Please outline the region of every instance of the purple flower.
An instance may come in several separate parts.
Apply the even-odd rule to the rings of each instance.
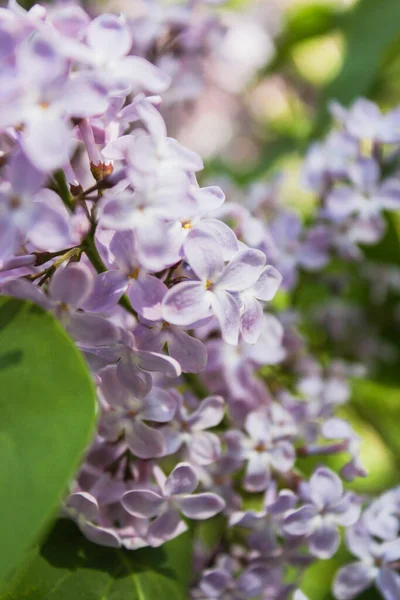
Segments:
[[[117,342],[119,336],[118,328],[102,316],[81,311],[80,308],[91,293],[93,286],[93,276],[89,268],[82,264],[71,264],[64,268],[58,268],[50,281],[47,297],[42,289],[25,280],[21,279],[8,282],[3,287],[3,291],[14,296],[30,300],[53,312],[74,339],[75,338],[80,344],[97,347]]]
[[[208,519],[222,511],[225,505],[224,501],[214,493],[206,493],[192,494],[199,484],[195,470],[187,463],[179,463],[167,478],[158,469],[157,476],[160,489],[160,493],[150,489],[135,489],[124,494],[122,501],[124,508],[131,514],[140,518],[156,518],[151,522],[148,532],[149,543],[153,546],[158,546],[184,532],[187,528],[186,524],[181,520],[180,513],[188,518],[198,520]]]
[[[398,561],[400,557],[400,538],[381,544],[377,543],[368,532],[364,522],[361,521],[347,531],[346,542],[350,550],[359,560],[343,567],[338,571],[333,584],[333,593],[338,600],[350,600],[356,597],[375,582],[377,587],[385,600],[394,600],[400,596],[400,577],[395,571],[398,567]]]
[[[101,392],[108,405],[103,407],[99,427],[99,433],[106,439],[112,442],[118,441],[122,437],[130,451],[139,458],[146,459],[164,455],[166,451],[166,445],[161,431],[147,425],[144,421],[152,421],[156,423],[165,423],[171,421],[176,409],[176,401],[172,393],[162,389],[154,387],[144,398],[135,398],[129,390],[121,385],[116,372],[116,367],[112,366],[100,371],[101,381]]]
[[[164,437],[168,454],[174,454],[183,447],[185,448],[186,458],[195,464],[206,465],[213,463],[220,457],[221,449],[219,438],[214,434],[205,430],[216,426],[223,420],[225,405],[223,399],[218,396],[210,396],[201,401],[197,409],[189,415],[183,403],[183,399],[180,398],[176,414],[172,423],[161,430]]]
[[[163,301],[163,317],[169,322],[176,325],[189,326],[198,321],[214,314],[217,318],[221,327],[222,336],[226,342],[234,345],[238,342],[240,323],[240,301],[237,294],[252,287],[261,276],[265,262],[265,255],[257,250],[242,250],[235,254],[229,263],[225,266],[220,248],[215,238],[200,231],[195,231],[185,242],[185,254],[188,263],[198,279],[179,283],[169,290]]]
[[[104,546],[117,548],[121,546],[121,541],[119,537],[113,529],[104,527],[99,524],[100,518],[100,512],[98,504],[95,498],[90,494],[86,492],[77,492],[70,495],[67,500],[64,509],[64,513],[74,520],[84,535],[91,541]]]
[[[229,456],[247,461],[247,465],[244,480],[244,486],[246,490],[253,492],[265,490],[270,481],[272,468],[282,473],[289,471],[293,466],[295,459],[295,451],[290,441],[279,438],[284,437],[277,432],[269,416],[263,411],[253,411],[247,417],[244,426],[248,435],[248,437],[238,431],[231,430],[226,436]]]
[[[336,474],[326,467],[319,467],[310,478],[308,493],[310,502],[291,512],[286,518],[284,524],[284,531],[291,536],[306,536],[311,554],[319,558],[324,559],[332,557],[338,549],[340,542],[338,527],[340,525],[348,527],[356,522],[360,514],[360,506],[353,494],[343,492],[342,482]]]

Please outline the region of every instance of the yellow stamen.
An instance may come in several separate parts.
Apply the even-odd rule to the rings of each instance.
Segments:
[[[137,279],[138,275],[139,275],[140,269],[139,267],[138,267],[134,269],[134,270],[129,276],[130,279]]]
[[[206,283],[206,289],[208,290],[212,284],[212,281],[211,280],[207,280]]]
[[[367,139],[362,139],[360,142],[360,146],[361,154],[366,157],[370,157],[372,156],[373,146],[373,140],[369,138],[365,138]]]

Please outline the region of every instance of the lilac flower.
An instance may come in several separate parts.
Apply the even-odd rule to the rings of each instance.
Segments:
[[[383,143],[395,143],[399,141],[398,127],[400,116],[399,111],[395,110],[383,115],[375,103],[363,98],[358,98],[349,109],[346,109],[336,102],[330,104],[331,111],[334,117],[342,123],[349,134],[357,139]]]
[[[298,509],[292,511],[286,518],[284,524],[284,529],[287,534],[294,536],[306,536],[311,554],[322,559],[327,559],[334,555],[340,545],[340,536],[337,528],[339,524],[348,527],[356,522],[360,514],[360,507],[353,494],[349,493],[343,493],[343,487],[340,478],[328,468],[320,467],[315,471],[310,480],[308,494],[310,503],[306,503]]]
[[[201,402],[196,410],[189,415],[184,405],[182,397],[180,398],[174,420],[171,424],[161,429],[165,442],[168,454],[175,454],[184,446],[186,453],[186,458],[192,463],[202,465],[207,465],[213,463],[220,457],[221,449],[219,438],[214,434],[204,430],[217,426],[223,418],[224,414],[224,402],[222,398],[218,396],[211,396],[206,398]]]
[[[48,297],[45,295],[41,288],[21,279],[8,282],[3,287],[4,291],[14,296],[30,300],[53,312],[72,336],[82,344],[97,347],[116,342],[119,336],[118,328],[102,316],[81,311],[80,308],[90,294],[93,286],[93,277],[88,267],[82,264],[71,264],[64,268],[59,268],[50,280]]]
[[[199,590],[202,596],[195,596],[208,599],[215,598],[223,599],[242,600],[259,597],[265,588],[268,577],[267,571],[257,565],[250,565],[244,569],[237,579],[234,577],[234,566],[232,558],[227,556],[220,556],[217,563],[216,568],[204,570],[199,586]]]
[[[64,510],[65,514],[72,518],[87,538],[91,541],[101,545],[115,548],[121,546],[121,541],[119,537],[112,528],[108,528],[104,527],[99,524],[100,518],[100,513],[98,504],[95,498],[87,492],[75,492],[69,496],[65,505]]]
[[[214,238],[200,231],[196,231],[186,239],[185,246],[186,259],[198,279],[177,284],[168,292],[163,301],[163,317],[172,324],[189,326],[196,322],[212,314],[216,316],[220,324],[223,338],[228,343],[237,345],[240,325],[240,307],[237,296],[238,292],[246,291],[259,280],[265,263],[265,256],[257,250],[240,250],[225,267],[220,248]]]
[[[147,425],[144,421],[152,421],[156,423],[165,423],[171,421],[176,409],[176,402],[174,396],[166,390],[154,387],[145,397],[136,399],[130,391],[122,386],[117,376],[116,367],[111,366],[100,372],[101,380],[101,392],[108,405],[103,407],[99,427],[99,432],[104,438],[113,442],[123,438],[130,451],[139,458],[146,459],[164,455],[167,450],[162,432]]]
[[[359,160],[349,167],[348,174],[350,178],[351,185],[342,185],[334,187],[326,198],[326,213],[329,218],[340,221],[352,214],[357,214],[363,220],[378,216],[383,209],[394,210],[400,206],[400,187],[396,179],[387,179],[384,184],[380,184],[380,174],[378,164],[372,159],[363,158]]]
[[[134,337],[130,332],[121,332],[121,339],[112,344],[107,345],[105,344],[100,347],[91,346],[89,343],[83,346],[83,350],[91,362],[94,369],[98,369],[110,364],[117,364],[116,371],[118,378],[122,384],[130,390],[135,397],[141,398],[150,392],[152,385],[152,378],[150,373],[155,372],[159,372],[164,374],[168,377],[178,377],[181,373],[181,369],[179,363],[174,359],[161,353],[139,349],[136,345]]]
[[[338,571],[333,584],[333,593],[338,600],[350,600],[375,583],[385,600],[394,600],[400,596],[400,577],[395,571],[398,566],[397,562],[400,557],[400,538],[381,544],[377,543],[368,532],[363,521],[362,520],[347,531],[346,542],[350,550],[359,560],[343,567]]]
[[[228,456],[248,461],[244,481],[244,488],[253,492],[265,490],[269,483],[271,476],[271,468],[283,473],[289,471],[295,462],[295,452],[292,444],[275,433],[272,421],[264,411],[250,413],[245,422],[245,427],[248,437],[238,431],[227,432],[226,439],[228,446]]]
[[[151,523],[148,533],[149,542],[153,546],[158,546],[184,532],[187,528],[186,524],[181,520],[180,513],[188,518],[198,520],[208,519],[223,510],[225,504],[220,497],[212,493],[206,493],[192,494],[198,485],[198,481],[195,470],[187,463],[179,463],[167,478],[159,470],[157,474],[160,489],[160,493],[147,489],[135,489],[124,494],[122,501],[123,506],[130,514],[142,518],[150,518],[157,517]]]

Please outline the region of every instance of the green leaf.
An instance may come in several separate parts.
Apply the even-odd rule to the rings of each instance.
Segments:
[[[191,570],[190,534],[184,534],[159,548],[147,548],[135,551],[107,548],[93,544],[84,538],[73,522],[61,519],[56,524],[49,537],[41,548],[34,549],[4,595],[0,595],[1,600],[69,600],[81,600],[187,600],[189,579]]]
[[[56,320],[40,308],[28,302],[2,297],[0,304],[0,503],[1,526],[0,547],[0,582],[21,559],[25,550],[33,544],[49,519],[58,508],[62,494],[78,466],[83,451],[89,442],[94,428],[96,402],[93,384],[81,354]]]
[[[400,38],[400,0],[360,0],[344,21],[343,33],[348,47],[341,72],[325,90],[325,100],[318,118],[314,135],[319,135],[329,122],[328,105],[329,100],[334,99],[346,105],[359,96],[369,96],[379,76],[381,67],[385,59],[386,54],[390,52],[391,48]]]
[[[331,5],[321,4],[313,2],[312,5],[306,5],[296,6],[292,9],[288,11],[282,31],[275,42],[276,46],[276,52],[272,61],[266,65],[266,67],[259,72],[258,77],[259,78],[271,72],[274,72],[281,68],[290,57],[292,51],[296,45],[306,40],[308,40],[328,34],[340,28],[347,16],[348,10]]]

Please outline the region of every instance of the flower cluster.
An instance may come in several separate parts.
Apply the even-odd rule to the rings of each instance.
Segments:
[[[218,540],[208,546],[194,528],[195,550],[192,598],[243,600],[251,598],[305,600],[299,588],[302,573],[314,560],[332,558],[340,545],[340,530],[346,527],[348,547],[361,561],[343,568],[336,577],[333,590],[338,600],[349,600],[375,580],[386,600],[392,600],[400,590],[398,574],[400,501],[398,489],[371,503],[362,514],[364,499],[344,489],[342,481],[366,475],[359,456],[360,438],[335,410],[350,399],[349,378],[358,373],[357,366],[339,360],[320,364],[297,327],[299,316],[292,312],[277,313],[268,306],[280,287],[291,290],[304,269],[320,271],[336,251],[352,258],[360,255],[358,243],[375,243],[384,231],[383,211],[398,207],[399,182],[387,172],[393,156],[382,147],[400,142],[393,134],[398,113],[383,116],[362,100],[348,112],[335,108],[343,130],[311,149],[305,164],[306,178],[322,202],[315,221],[305,228],[295,213],[281,207],[263,184],[250,190],[248,207],[227,201],[219,186],[201,186],[196,179],[203,166],[201,157],[169,136],[160,109],[164,92],[171,103],[171,71],[188,73],[186,55],[199,60],[197,50],[210,32],[208,27],[190,28],[188,19],[179,22],[179,50],[165,58],[159,48],[169,48],[160,19],[147,27],[110,13],[91,18],[77,5],[47,9],[36,4],[28,13],[11,0],[8,9],[0,9],[0,177],[0,293],[31,300],[55,314],[84,354],[98,389],[98,430],[62,510],[89,539],[101,545],[131,549],[160,546],[188,529],[188,522],[215,518]],[[322,463],[307,475],[306,457],[343,457],[340,476]],[[371,139],[370,155],[364,156],[360,140]]]

